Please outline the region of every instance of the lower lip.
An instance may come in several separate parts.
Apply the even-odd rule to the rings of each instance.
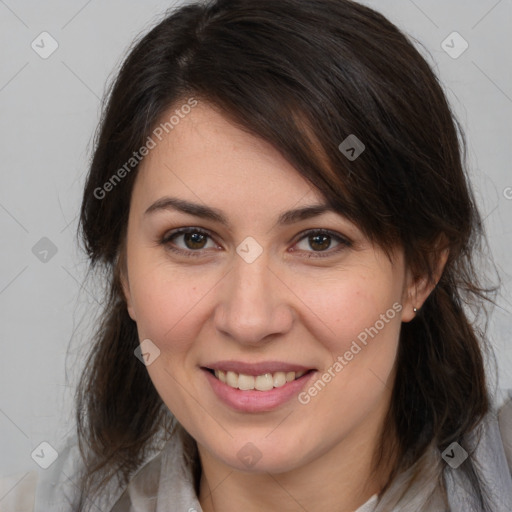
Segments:
[[[301,391],[316,372],[312,371],[293,381],[287,383],[280,387],[267,391],[249,390],[245,391],[233,388],[215,377],[211,372],[202,368],[202,370],[216,395],[221,400],[227,405],[238,411],[247,412],[265,412],[273,410],[287,402]]]

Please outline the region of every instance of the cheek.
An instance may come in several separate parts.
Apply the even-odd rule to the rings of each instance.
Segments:
[[[216,280],[208,278],[207,273],[199,274],[181,272],[163,263],[152,267],[148,265],[138,274],[135,267],[130,277],[130,286],[133,304],[136,312],[138,336],[140,340],[149,339],[157,346],[160,352],[158,358],[146,369],[158,393],[168,408],[189,431],[194,431],[194,425],[201,422],[199,417],[194,419],[194,402],[190,402],[189,393],[198,394],[191,389],[191,375],[198,370],[194,366],[197,360],[197,349],[194,343],[208,317],[206,309],[208,292],[214,287]]]
[[[142,273],[138,273],[134,267],[130,280],[130,285],[140,339],[149,338],[158,346],[163,353],[178,353],[188,349],[205,319],[204,306],[204,299],[215,285],[215,280],[208,278],[208,273],[181,272],[164,264],[160,264]]]
[[[294,291],[304,304],[302,320],[314,334],[329,350],[334,355],[339,355],[350,349],[353,340],[360,340],[364,347],[364,342],[373,339],[389,339],[391,343],[397,339],[401,323],[399,314],[401,293],[400,281],[390,272],[373,272],[364,270],[357,272],[347,271],[333,277],[316,279],[312,282],[298,282],[294,287]]]
[[[309,387],[304,389],[298,399],[303,409],[304,432],[315,432],[319,429],[316,418],[325,418],[322,435],[327,446],[330,440],[342,437],[359,425],[363,425],[366,418],[374,417],[389,402],[389,393],[393,386],[393,372],[401,324],[400,310],[401,282],[388,273],[347,273],[333,282],[325,282],[312,289],[297,290],[311,309],[308,315],[310,329],[329,354],[316,380],[311,382]]]

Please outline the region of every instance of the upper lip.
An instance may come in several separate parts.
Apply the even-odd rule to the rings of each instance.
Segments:
[[[284,372],[296,372],[313,370],[313,368],[297,364],[278,361],[265,361],[256,363],[252,363],[230,360],[218,361],[206,364],[202,367],[213,370],[232,371],[239,374],[254,376],[263,375],[267,373]]]

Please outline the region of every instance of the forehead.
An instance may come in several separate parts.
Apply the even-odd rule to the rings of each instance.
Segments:
[[[222,204],[228,199],[245,209],[263,201],[269,205],[291,205],[304,198],[309,201],[322,200],[321,194],[270,144],[238,127],[218,111],[204,102],[200,102],[176,124],[161,135],[161,140],[153,136],[155,144],[141,163],[133,192],[134,203],[154,201],[166,193],[179,194],[195,201]],[[162,117],[168,119],[170,114]],[[169,112],[175,111],[175,106]]]

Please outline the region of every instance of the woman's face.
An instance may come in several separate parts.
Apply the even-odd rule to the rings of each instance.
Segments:
[[[133,189],[127,235],[127,262],[124,286],[130,315],[136,322],[143,351],[150,353],[147,371],[163,401],[203,450],[218,461],[240,470],[280,472],[303,466],[341,446],[361,451],[364,442],[374,437],[389,406],[400,325],[412,318],[407,272],[400,251],[390,260],[352,223],[333,211],[306,210],[324,204],[323,197],[270,145],[242,131],[205,103],[200,103],[152,148],[142,164]],[[206,368],[224,371],[216,377]]]

